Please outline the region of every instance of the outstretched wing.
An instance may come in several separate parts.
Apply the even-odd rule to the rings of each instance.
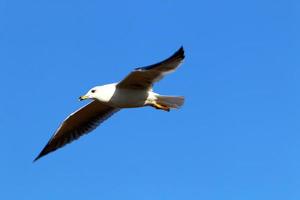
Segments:
[[[177,51],[171,56],[165,60],[163,61],[149,66],[137,68],[132,72],[124,79],[117,84],[118,89],[119,88],[138,89],[148,89],[152,87],[153,83],[158,81],[163,78],[166,74],[170,73],[176,70],[176,68],[180,65],[184,58],[184,50],[182,46],[178,51]]]
[[[108,106],[96,100],[83,107],[73,113],[66,118],[43,149],[40,153],[34,160],[35,161],[49,153],[54,151],[73,141],[77,139],[83,135],[88,133],[95,129],[99,125],[108,118],[116,112],[120,110],[120,109]]]

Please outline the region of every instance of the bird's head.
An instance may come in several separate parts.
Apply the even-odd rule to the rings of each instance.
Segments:
[[[80,101],[88,99],[94,99],[96,98],[99,91],[98,92],[97,87],[95,87],[91,89],[84,95],[79,97],[79,99]]]

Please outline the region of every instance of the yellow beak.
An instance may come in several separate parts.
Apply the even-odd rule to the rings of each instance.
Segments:
[[[82,95],[84,96],[80,96],[79,99],[80,101],[85,100],[89,98],[88,96]]]

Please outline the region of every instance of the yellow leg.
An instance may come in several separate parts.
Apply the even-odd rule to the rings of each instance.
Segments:
[[[152,106],[157,109],[163,110],[169,112],[170,110],[170,108],[166,106],[160,104],[154,103],[150,106]]]

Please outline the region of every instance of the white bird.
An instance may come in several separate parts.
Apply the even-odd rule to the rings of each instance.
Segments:
[[[34,160],[35,161],[49,153],[54,151],[90,132],[105,120],[121,109],[126,108],[131,108],[149,106],[166,111],[170,111],[171,108],[178,108],[182,106],[184,102],[184,97],[180,96],[168,96],[160,95],[152,91],[153,84],[163,78],[167,74],[176,70],[176,69],[182,62],[185,57],[183,47],[182,47],[168,58],[163,61],[149,66],[137,68],[121,81],[120,82],[94,87],[84,95],[78,98],[81,100],[92,99],[93,101],[68,116],[59,127],[41,152]]]

